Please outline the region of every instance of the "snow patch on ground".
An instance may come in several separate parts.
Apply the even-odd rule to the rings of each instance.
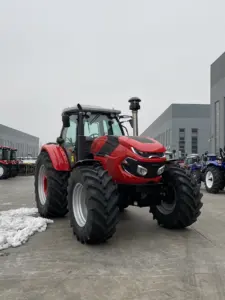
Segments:
[[[54,222],[51,220],[40,217],[37,214],[38,212],[36,208],[21,208],[19,209],[13,209],[5,211],[0,212],[0,251],[6,249],[10,247],[17,247],[27,242],[30,236],[32,236],[36,232],[42,232],[47,229],[47,225]]]

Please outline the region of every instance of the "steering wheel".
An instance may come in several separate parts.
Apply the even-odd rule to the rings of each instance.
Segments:
[[[90,137],[92,138],[99,137],[99,134],[98,133],[94,133],[89,136]]]

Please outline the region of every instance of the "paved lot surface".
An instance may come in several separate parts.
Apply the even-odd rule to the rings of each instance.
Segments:
[[[17,248],[11,248],[1,252],[0,261],[0,299],[27,300],[51,299],[58,300],[98,300],[119,300],[123,299],[154,300],[165,300],[170,299],[187,300],[194,299],[225,300],[225,192],[218,195],[211,195],[204,193],[202,214],[198,222],[187,230],[177,231],[169,231],[158,227],[146,208],[142,209],[129,207],[123,215],[116,234],[107,244],[99,246],[82,246],[72,235],[67,218],[59,220],[49,226],[46,232],[35,234],[24,246]],[[17,178],[0,182],[0,210],[23,207],[34,207],[33,178]]]

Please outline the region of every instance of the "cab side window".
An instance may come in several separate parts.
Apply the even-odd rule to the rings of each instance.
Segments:
[[[77,121],[76,116],[70,116],[70,127],[66,128],[64,128],[62,136],[64,140],[64,146],[67,148],[74,148],[76,142],[77,132]]]

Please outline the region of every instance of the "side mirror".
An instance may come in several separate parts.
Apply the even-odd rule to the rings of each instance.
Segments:
[[[133,128],[133,119],[130,119],[129,122],[131,127]]]
[[[70,127],[70,119],[68,115],[63,115],[62,117],[63,127],[66,128]]]
[[[56,141],[57,144],[62,145],[64,143],[64,139],[62,137],[58,137]]]

